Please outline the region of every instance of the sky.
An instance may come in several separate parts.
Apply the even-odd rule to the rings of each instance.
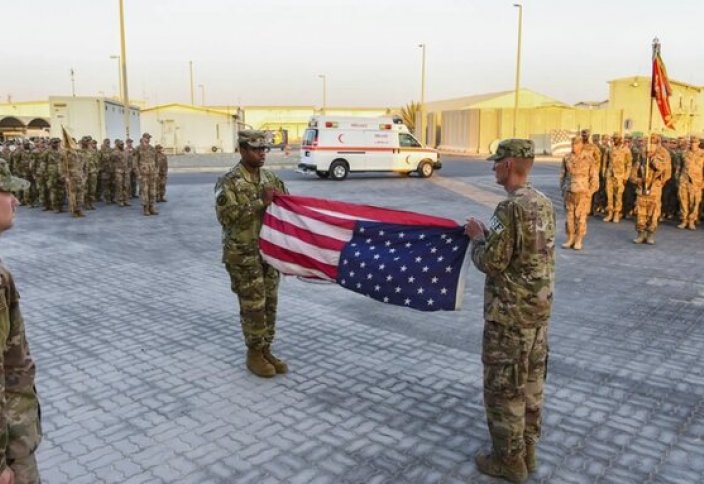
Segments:
[[[189,61],[193,62],[196,104],[219,105],[322,105],[324,74],[327,82],[327,105],[366,107],[398,106],[421,99],[421,43],[426,44],[426,101],[514,89],[519,11],[512,0],[137,0],[124,0],[129,90],[130,97],[144,100],[148,105],[190,101]],[[704,86],[704,51],[701,33],[704,28],[704,0],[589,0],[523,0],[521,86],[569,103],[608,99],[608,79],[650,74],[651,42],[656,35],[662,43],[662,54],[671,79]],[[76,96],[116,95],[118,88],[118,63],[109,57],[120,53],[119,0],[35,0],[6,2],[0,11],[3,39],[1,46],[0,102],[42,100],[51,95],[71,95],[70,69],[74,69]]]

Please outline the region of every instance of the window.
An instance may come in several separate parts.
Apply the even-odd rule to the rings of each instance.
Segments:
[[[399,133],[399,143],[400,147],[421,147],[420,143],[411,135],[407,133]]]
[[[317,143],[318,135],[318,130],[316,129],[306,129],[306,130],[303,137],[303,145],[309,145],[307,146],[313,145],[316,141]]]

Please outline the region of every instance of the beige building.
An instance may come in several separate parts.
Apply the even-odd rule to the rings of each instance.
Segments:
[[[47,136],[50,128],[50,122],[49,105],[47,101],[28,101],[26,102],[15,102],[0,104],[0,138],[6,138],[42,136]]]

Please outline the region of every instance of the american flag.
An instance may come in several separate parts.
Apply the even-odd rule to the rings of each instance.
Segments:
[[[563,129],[554,129],[550,131],[551,155],[554,156],[565,156],[571,152],[571,139],[576,136],[576,131],[572,131]]]
[[[276,195],[273,202],[266,211],[259,241],[260,251],[264,260],[284,274],[333,281],[348,289],[379,301],[425,311],[454,310],[461,308],[468,259],[469,240],[464,234],[464,229],[452,220],[410,212],[322,199],[289,195]]]

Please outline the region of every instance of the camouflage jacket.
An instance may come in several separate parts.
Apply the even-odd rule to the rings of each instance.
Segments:
[[[70,149],[64,151],[64,159],[59,168],[61,175],[75,181],[81,181],[85,180],[86,170],[86,160],[84,156],[82,156],[78,150]]]
[[[685,185],[691,185],[692,187],[701,189],[704,185],[704,151],[700,149],[685,152],[679,179],[680,184]]]
[[[583,152],[591,156],[598,173],[601,163],[602,153],[598,146],[592,142],[588,142],[583,144]]]
[[[135,163],[139,174],[151,174],[156,173],[156,161],[157,153],[155,148],[149,145],[145,147],[141,145],[133,151],[134,163]]]
[[[669,153],[662,146],[658,146],[653,153],[649,155],[647,162],[647,171],[646,168],[646,161],[644,156],[640,156],[640,162],[632,165],[630,177],[630,181],[640,188],[643,188],[643,183],[649,189],[659,194],[671,171],[671,161]]]
[[[82,149],[78,150],[78,154],[83,160],[85,167],[86,174],[91,175],[97,174],[99,170],[99,153],[95,150],[90,148],[86,149]]]
[[[284,183],[271,171],[261,168],[258,181],[244,168],[243,163],[239,163],[219,179],[215,185],[216,213],[217,218],[222,227],[223,261],[236,263],[242,258],[253,255],[258,253],[258,243],[259,235],[265,210],[263,199],[264,186],[271,186],[278,191],[287,192]]]
[[[157,166],[158,173],[161,175],[165,175],[168,171],[168,161],[167,156],[163,153],[158,153],[156,158]]]
[[[31,356],[26,338],[24,325],[19,305],[20,296],[15,286],[11,273],[0,262],[0,343],[2,343],[2,352],[4,375],[4,380],[0,382],[1,405],[0,416],[0,471],[6,467],[6,450],[19,445],[13,441],[23,441],[32,452],[39,443],[40,431],[36,413],[38,406],[34,385],[36,369],[35,364]],[[14,395],[13,412],[17,414],[14,418],[24,417],[24,413],[32,417],[23,419],[33,423],[27,429],[33,435],[17,435],[9,431],[7,400],[9,394]]]
[[[499,203],[490,222],[490,227],[485,235],[472,240],[471,257],[476,267],[486,275],[484,294],[484,317],[486,321],[525,328],[540,327],[548,324],[552,306],[555,274],[555,233],[556,227],[555,212],[551,202],[545,195],[526,184],[510,193],[508,199]]]
[[[129,173],[130,169],[129,160],[129,154],[126,149],[121,150],[117,148],[112,150],[111,161],[111,166],[114,173],[120,174],[124,174]]]
[[[32,163],[32,159],[31,152],[23,149],[15,152],[13,157],[14,163],[13,163],[15,172],[13,174],[25,178],[31,175],[30,171]]]
[[[632,153],[625,145],[614,146],[614,147],[611,151],[607,161],[606,172],[606,177],[615,178],[622,182],[628,179],[631,170],[632,160]]]
[[[101,146],[98,152],[99,153],[100,171],[108,173],[112,171],[112,149]]]
[[[563,192],[582,193],[594,193],[599,188],[599,178],[598,165],[595,164],[590,154],[584,151],[577,155],[572,153],[563,158],[560,180],[560,186]]]
[[[55,174],[62,173],[62,166],[64,163],[64,152],[60,149],[56,150],[49,148],[45,153],[41,161],[41,173],[47,176]]]

